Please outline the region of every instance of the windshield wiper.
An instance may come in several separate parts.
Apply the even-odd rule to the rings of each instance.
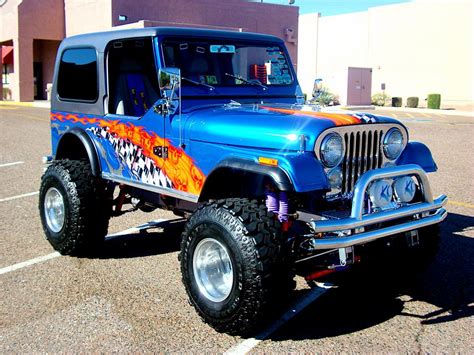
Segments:
[[[269,89],[268,88],[268,87],[264,85],[257,79],[256,79],[253,81],[251,81],[247,80],[240,76],[227,73],[225,73],[225,75],[233,78],[250,85],[257,85],[261,87],[265,90]]]
[[[189,82],[196,85],[208,87],[211,91],[216,89],[214,88],[216,87],[207,84],[192,80],[188,78],[182,77],[180,78],[183,80]]]

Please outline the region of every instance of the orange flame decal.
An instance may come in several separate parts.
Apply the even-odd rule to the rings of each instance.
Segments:
[[[277,108],[267,107],[262,106],[262,108],[266,109],[270,111],[278,112],[282,113],[298,115],[303,115],[312,116],[318,118],[326,118],[330,120],[337,126],[357,124],[362,122],[357,117],[346,114],[330,113],[297,110]]]
[[[204,174],[194,163],[193,159],[186,154],[183,150],[170,144],[169,140],[163,138],[152,132],[148,132],[142,127],[133,125],[132,123],[124,123],[117,120],[111,121],[95,118],[80,117],[76,115],[71,114],[51,113],[51,119],[63,122],[68,121],[85,125],[88,124],[98,124],[100,127],[107,128],[109,132],[122,139],[128,140],[142,149],[142,153],[147,157],[153,160],[157,167],[163,171],[172,182],[175,189],[193,194],[199,194],[202,188],[205,178]],[[159,146],[168,147],[168,159],[161,158],[154,154],[153,148]]]

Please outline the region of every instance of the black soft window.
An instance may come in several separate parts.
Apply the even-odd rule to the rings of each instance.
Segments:
[[[58,82],[58,94],[61,99],[85,101],[96,101],[98,94],[97,71],[97,57],[95,49],[89,48],[66,49],[63,53],[59,69]]]

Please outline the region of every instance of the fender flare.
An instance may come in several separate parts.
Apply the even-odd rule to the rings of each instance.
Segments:
[[[62,153],[63,148],[62,147],[68,139],[72,136],[76,137],[80,141],[84,148],[91,166],[91,169],[94,176],[101,176],[101,167],[98,153],[95,145],[93,141],[89,135],[83,130],[76,127],[69,130],[62,135],[58,143],[57,148],[55,159],[61,159]]]
[[[437,171],[437,166],[432,156],[430,149],[424,144],[420,142],[413,141],[408,143],[403,152],[396,162],[397,165],[412,164],[417,164],[423,168],[424,171],[428,173]]]
[[[266,176],[272,179],[278,189],[282,191],[294,191],[294,187],[292,182],[289,176],[282,168],[278,167],[263,165],[251,160],[244,159],[240,158],[226,158],[217,164],[214,168],[209,175],[210,177],[215,172],[221,169],[225,168],[238,170],[257,174]]]

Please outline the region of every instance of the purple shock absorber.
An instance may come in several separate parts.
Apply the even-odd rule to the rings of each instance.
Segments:
[[[277,214],[279,213],[279,201],[278,194],[274,192],[268,191],[266,193],[266,206],[268,210],[269,211],[274,213]]]
[[[280,222],[287,222],[288,220],[289,205],[288,201],[288,197],[286,193],[287,192],[281,191],[279,197],[279,203],[278,218]]]

